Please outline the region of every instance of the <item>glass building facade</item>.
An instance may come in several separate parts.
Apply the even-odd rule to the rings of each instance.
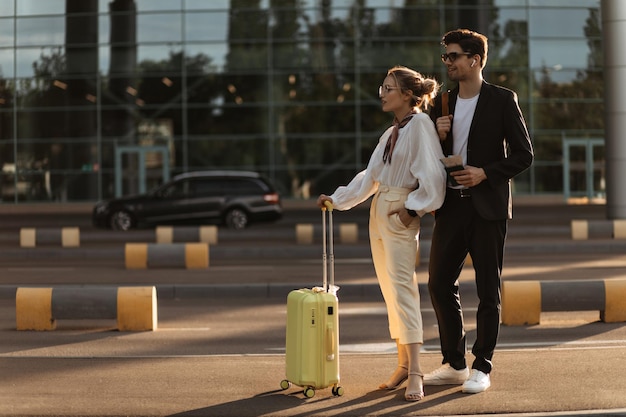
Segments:
[[[599,195],[604,190],[602,37],[599,0],[89,0],[0,0],[0,180],[3,203],[46,202],[87,202],[151,189],[173,174],[197,170],[228,169],[260,171],[271,179],[285,197],[304,198],[331,191],[363,169],[382,132],[390,125],[393,116],[382,112],[376,90],[390,67],[402,64],[439,79],[446,88],[451,88],[440,60],[442,33],[463,26],[488,35],[490,44],[485,80],[516,90],[535,147],[536,159],[531,169],[513,180],[515,194]]]

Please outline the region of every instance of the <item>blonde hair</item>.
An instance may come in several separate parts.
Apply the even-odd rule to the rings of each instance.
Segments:
[[[392,76],[395,80],[398,87],[404,92],[411,91],[412,95],[412,107],[417,107],[424,110],[432,103],[440,88],[440,84],[433,78],[424,77],[423,75],[416,71],[404,66],[396,66],[388,70],[387,76]]]

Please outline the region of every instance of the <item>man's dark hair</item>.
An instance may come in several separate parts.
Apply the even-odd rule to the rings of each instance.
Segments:
[[[488,40],[486,36],[468,29],[457,29],[446,33],[442,38],[442,45],[446,46],[452,44],[458,44],[463,51],[470,53],[474,55],[476,54],[480,56],[481,62],[481,67],[484,67],[487,60],[488,50]]]

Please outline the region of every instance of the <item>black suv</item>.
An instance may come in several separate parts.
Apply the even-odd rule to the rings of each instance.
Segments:
[[[243,171],[201,171],[182,174],[174,177],[170,181],[147,194],[143,195],[124,197],[98,202],[93,209],[93,226],[118,230],[128,230],[143,224],[159,224],[181,222],[190,223],[200,223],[208,221],[218,222],[234,229],[244,229],[250,222],[265,221],[274,221],[282,218],[282,210],[280,196],[270,182],[259,173]]]

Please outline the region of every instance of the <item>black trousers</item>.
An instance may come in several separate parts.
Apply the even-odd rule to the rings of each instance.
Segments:
[[[468,253],[470,254],[474,268],[479,304],[476,318],[477,322],[476,339],[471,352],[475,357],[472,367],[488,374],[492,369],[492,359],[497,341],[500,325],[501,297],[501,276],[504,247],[507,230],[507,220],[490,221],[482,218],[475,210],[470,197],[462,197],[458,190],[448,189],[444,203],[437,212],[433,234],[429,265],[429,292],[438,321],[443,363],[448,363],[457,370],[466,367],[465,355],[467,343],[459,290],[458,279]]]

